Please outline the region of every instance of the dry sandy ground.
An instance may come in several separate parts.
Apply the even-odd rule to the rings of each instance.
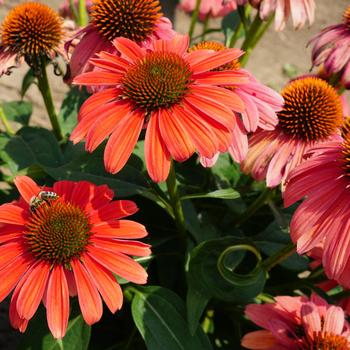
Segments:
[[[253,53],[247,67],[263,82],[279,89],[289,80],[282,73],[283,66],[286,64],[294,65],[300,74],[307,72],[310,67],[310,49],[306,49],[306,44],[311,37],[321,29],[328,25],[335,23],[341,20],[342,13],[349,4],[349,0],[316,0],[317,5],[316,18],[314,25],[310,28],[305,28],[297,32],[292,29],[290,24],[284,32],[277,33],[271,28]],[[24,66],[16,71],[10,76],[2,77],[0,81],[0,101],[3,100],[9,101],[19,99],[19,89],[23,75],[24,75],[28,68]],[[7,305],[3,303],[0,306],[0,349],[4,350],[9,349],[14,349],[18,339],[17,333],[11,331],[8,324]],[[41,125],[47,125],[47,117],[42,102],[41,98],[35,86],[32,86],[26,98],[31,100],[34,105],[34,112],[32,124]],[[51,74],[51,80],[56,106],[59,107],[65,92],[67,88],[58,78],[54,78]],[[189,17],[177,10],[175,17],[175,23],[176,29],[183,33],[187,31],[189,24]],[[5,0],[5,5],[0,6],[0,21],[5,16],[9,8],[23,1],[13,0]],[[57,8],[61,2],[60,0],[41,1],[51,6]],[[171,1],[165,0],[165,10],[171,9]]]

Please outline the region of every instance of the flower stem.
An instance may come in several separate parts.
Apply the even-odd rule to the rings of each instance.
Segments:
[[[280,250],[275,254],[266,259],[262,264],[265,270],[269,271],[274,267],[292,255],[295,251],[296,248],[295,243],[291,242],[288,244]]]
[[[171,205],[176,226],[180,240],[183,246],[184,252],[186,248],[186,224],[184,215],[179,194],[178,192],[178,188],[176,180],[176,175],[173,161],[170,168],[169,176],[166,181],[170,203]]]
[[[202,41],[206,40],[205,39],[205,37],[209,27],[210,13],[208,13],[205,18],[203,25],[203,30],[201,38]]]
[[[273,18],[273,16],[272,16],[267,20],[269,21],[263,22],[260,18],[259,13],[257,13],[251,25],[244,41],[241,47],[241,49],[246,52],[245,53],[243,57],[241,58],[240,62],[242,66],[245,66],[247,63],[251,53],[266,31],[269,27],[272,22]]]
[[[79,22],[79,15],[75,6],[74,1],[75,0],[69,0],[70,10],[71,10],[74,21],[77,23]]]
[[[6,132],[10,135],[14,135],[15,133],[8,121],[3,109],[3,108],[0,104],[0,118],[5,128]]]
[[[194,11],[193,10],[191,21],[189,30],[188,35],[189,35],[190,43],[192,40],[192,36],[193,38],[194,31],[198,18],[201,1],[202,0],[196,0],[196,5]]]
[[[79,26],[83,27],[87,25],[88,23],[88,16],[86,8],[86,0],[79,0],[78,3],[78,11],[79,15],[78,17],[79,21],[78,22]]]
[[[272,193],[271,189],[267,188],[265,188],[261,193],[259,196],[247,209],[238,219],[235,223],[236,228],[237,227],[244,223],[252,216],[263,206],[267,203],[268,200]]]
[[[50,86],[48,80],[46,68],[46,63],[44,59],[42,59],[41,64],[41,74],[38,75],[38,86],[41,93],[47,110],[54,133],[56,137],[59,141],[63,138],[57,115],[55,109],[51,92]]]

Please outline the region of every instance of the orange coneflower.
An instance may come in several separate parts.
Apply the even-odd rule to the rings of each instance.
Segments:
[[[216,71],[212,70],[239,57],[243,53],[237,49],[228,49],[218,52],[203,50],[188,53],[188,36],[178,36],[169,41],[157,40],[149,50],[143,49],[133,41],[119,37],[114,43],[122,57],[101,52],[98,59],[90,60],[99,70],[95,72],[85,73],[75,79],[76,84],[91,86],[103,86],[108,88],[91,96],[82,107],[79,114],[79,123],[71,135],[71,140],[76,143],[86,138],[86,149],[91,152],[106,138],[111,135],[107,144],[104,155],[106,169],[112,173],[118,172],[126,163],[137,141],[142,128],[146,127],[145,146],[145,154],[147,169],[152,179],[157,182],[165,180],[168,176],[171,158],[181,162],[186,160],[196,151],[202,156],[211,158],[218,152],[226,152],[231,142],[231,134],[235,126],[234,112],[244,112],[244,102],[235,92],[219,86],[237,86],[248,82],[249,78],[246,72],[239,70]]]
[[[62,20],[56,12],[46,5],[34,2],[27,2],[19,5],[15,7],[8,13],[1,26],[0,57],[0,76],[5,73],[9,73],[10,69],[18,65],[25,59],[28,64],[37,69],[41,64],[40,59],[44,57],[54,58],[58,54],[64,55],[63,42],[65,37],[65,33]]]
[[[275,131],[259,131],[253,135],[249,142],[249,152],[241,167],[245,173],[251,173],[256,180],[266,179],[267,187],[274,187],[284,182],[291,170],[304,161],[304,155],[311,148],[318,144],[340,138],[340,127],[343,121],[343,113],[342,102],[335,89],[324,80],[314,77],[305,77],[290,82],[282,92],[285,102],[283,109],[277,113],[279,121]]]
[[[106,185],[96,186],[88,182],[58,181],[50,188],[41,188],[32,180],[24,175],[14,179],[21,196],[20,200],[0,206],[0,252],[0,300],[3,300],[14,288],[10,308],[10,319],[12,326],[23,332],[42,300],[46,307],[48,325],[54,337],[61,338],[65,335],[69,316],[69,296],[78,295],[80,308],[84,319],[90,325],[98,321],[102,315],[102,298],[113,313],[121,308],[123,296],[121,289],[115,278],[113,273],[135,283],[146,283],[147,277],[146,271],[128,255],[139,256],[146,256],[150,254],[149,246],[131,239],[142,238],[148,234],[143,226],[133,221],[121,219],[137,212],[137,206],[131,201],[112,201],[114,193]]]

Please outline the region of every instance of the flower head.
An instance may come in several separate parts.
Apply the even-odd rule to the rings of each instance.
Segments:
[[[245,110],[239,114],[235,112],[235,119],[236,121],[229,152],[236,162],[242,162],[246,156],[248,151],[248,140],[247,133],[254,132],[259,128],[266,130],[273,130],[278,122],[276,112],[282,109],[283,103],[283,98],[273,90],[260,83],[247,71],[240,69],[240,63],[238,58],[234,60],[214,69],[214,71],[238,70],[246,72],[249,77],[249,81],[245,84],[233,87],[227,86],[226,88],[234,91],[244,102],[245,106]],[[227,48],[221,43],[213,41],[204,41],[191,47],[189,51],[206,50],[211,50],[219,52]],[[205,166],[212,166],[216,161],[219,155],[215,155],[211,160],[204,157],[201,158],[201,163]]]
[[[288,206],[297,201],[307,197],[294,213],[291,223],[291,238],[297,245],[297,253],[302,254],[310,251],[319,244],[323,244],[322,257],[322,262],[328,278],[333,279],[346,288],[350,288],[349,262],[349,253],[350,249],[349,240],[349,228],[350,222],[348,214],[349,210],[350,148],[350,133],[343,133],[344,140],[330,142],[317,146],[309,151],[308,157],[310,158],[294,170],[289,177],[284,195],[285,206]]]
[[[24,175],[14,179],[21,196],[20,200],[0,206],[0,240],[1,244],[0,273],[2,284],[0,292],[1,301],[14,289],[10,306],[10,319],[12,326],[23,332],[42,300],[46,307],[48,325],[54,337],[61,338],[65,335],[69,316],[69,296],[78,295],[79,303],[83,317],[90,326],[102,317],[102,298],[113,313],[121,308],[123,298],[121,289],[113,273],[135,283],[146,283],[147,275],[143,268],[128,255],[139,256],[146,256],[150,254],[149,246],[131,239],[144,237],[148,234],[142,225],[122,218],[134,214],[138,209],[132,201],[112,201],[114,193],[106,185],[96,186],[88,182],[58,181],[50,188],[41,188],[32,180]]]
[[[343,16],[344,19],[342,23],[330,26],[324,29],[314,37],[313,37],[309,43],[313,45],[312,54],[312,61],[314,66],[322,65],[326,75],[339,74],[341,83],[347,88],[350,88],[350,19],[350,7],[348,7]]]
[[[112,45],[112,41],[119,37],[124,37],[134,41],[142,46],[149,46],[152,41],[158,39],[169,39],[173,37],[175,33],[172,28],[171,21],[162,15],[159,0],[93,0],[90,10],[91,23],[76,34],[76,38],[81,37],[81,40],[75,48],[70,61],[71,79],[75,78],[80,73],[92,70],[93,66],[89,64],[89,59],[93,57],[100,51],[116,52],[116,48]],[[71,43],[70,40],[66,45],[67,51]]]
[[[209,16],[210,18],[222,17],[237,9],[237,0],[202,0],[200,5],[199,12],[199,20],[203,20]],[[196,0],[180,0],[179,8],[186,12],[186,13],[190,13],[194,11],[196,6]],[[243,0],[238,0],[239,5]]]
[[[299,297],[279,296],[275,298],[275,303],[260,305],[251,304],[246,307],[246,314],[250,320],[264,329],[246,334],[242,340],[242,346],[248,349],[263,350],[311,350],[315,349],[320,350],[350,350],[350,338],[349,325],[345,318],[344,311],[339,307],[330,305],[324,300],[316,295],[312,295],[310,299],[306,297]]]
[[[86,138],[86,149],[91,152],[106,138],[110,135],[104,155],[106,169],[110,172],[115,173],[122,169],[129,157],[137,141],[142,128],[146,128],[145,145],[145,153],[147,169],[153,180],[158,182],[167,179],[171,158],[181,162],[187,159],[197,150],[200,155],[211,158],[219,151],[224,152],[229,148],[232,130],[236,127],[234,112],[244,112],[244,102],[235,92],[221,87],[222,85],[239,86],[249,81],[248,73],[240,70],[216,71],[212,70],[238,58],[243,53],[237,49],[229,49],[218,52],[204,50],[188,53],[188,37],[178,36],[169,41],[155,41],[150,50],[145,50],[132,41],[120,37],[113,42],[122,56],[101,52],[99,58],[90,60],[92,64],[99,68],[99,71],[86,73],[74,79],[76,84],[91,86],[105,86],[109,87],[91,96],[82,107],[79,113],[79,123],[71,136],[71,140],[76,143]]]
[[[10,68],[18,63],[24,58],[30,65],[38,65],[40,58],[44,56],[52,58],[57,54],[61,52],[61,48],[64,37],[63,22],[56,12],[46,5],[33,2],[27,2],[14,7],[8,14],[1,25],[0,66],[0,75],[8,72]]]
[[[287,21],[290,16],[292,17],[293,25],[295,29],[299,29],[303,27],[308,19],[310,25],[314,22],[315,4],[315,0],[278,0],[280,1],[272,0],[250,0],[254,7],[258,7],[261,19],[266,20],[275,12],[275,30],[280,31],[284,29]]]
[[[283,109],[278,114],[279,123],[275,131],[260,131],[253,135],[250,141],[248,155],[242,166],[244,173],[252,173],[253,177],[258,180],[266,179],[267,186],[272,187],[276,186],[285,180],[291,170],[303,161],[306,152],[317,144],[340,138],[340,133],[339,129],[342,124],[343,118],[342,102],[335,89],[326,82],[316,77],[306,77],[295,80],[288,84],[282,92],[285,102]]]

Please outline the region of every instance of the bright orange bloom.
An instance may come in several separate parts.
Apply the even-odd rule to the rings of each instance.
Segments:
[[[150,246],[130,239],[146,237],[147,233],[143,225],[123,218],[136,213],[137,207],[133,202],[124,200],[112,201],[114,194],[106,185],[96,186],[88,182],[58,181],[50,188],[41,188],[32,180],[24,175],[16,178],[15,183],[21,195],[20,200],[0,206],[0,280],[0,302],[14,289],[10,306],[10,321],[12,326],[24,332],[29,321],[34,315],[42,300],[46,308],[48,325],[54,337],[61,338],[65,335],[69,316],[69,296],[77,295],[84,320],[90,325],[98,321],[102,315],[102,298],[113,313],[122,307],[123,293],[113,273],[132,282],[142,284],[147,282],[147,272],[128,255],[139,256],[149,256]]]
[[[98,58],[89,61],[100,70],[80,75],[74,80],[75,84],[107,88],[91,96],[82,107],[79,113],[79,123],[71,135],[71,140],[76,143],[86,138],[86,149],[91,152],[105,139],[111,134],[104,153],[105,168],[113,174],[121,170],[127,161],[138,139],[142,128],[146,128],[145,143],[145,158],[148,171],[152,179],[157,182],[164,181],[168,176],[171,158],[181,162],[187,160],[196,150],[200,156],[211,158],[218,152],[226,152],[232,141],[232,133],[235,127],[235,112],[242,113],[245,109],[244,102],[234,90],[225,89],[221,86],[235,87],[249,82],[248,73],[239,69],[222,71],[212,70],[238,58],[243,53],[237,49],[228,49],[217,52],[210,50],[199,50],[188,53],[188,36],[178,36],[168,41],[162,40],[154,41],[150,50],[143,49],[133,41],[123,38],[115,39],[114,44],[122,56],[101,52]]]

